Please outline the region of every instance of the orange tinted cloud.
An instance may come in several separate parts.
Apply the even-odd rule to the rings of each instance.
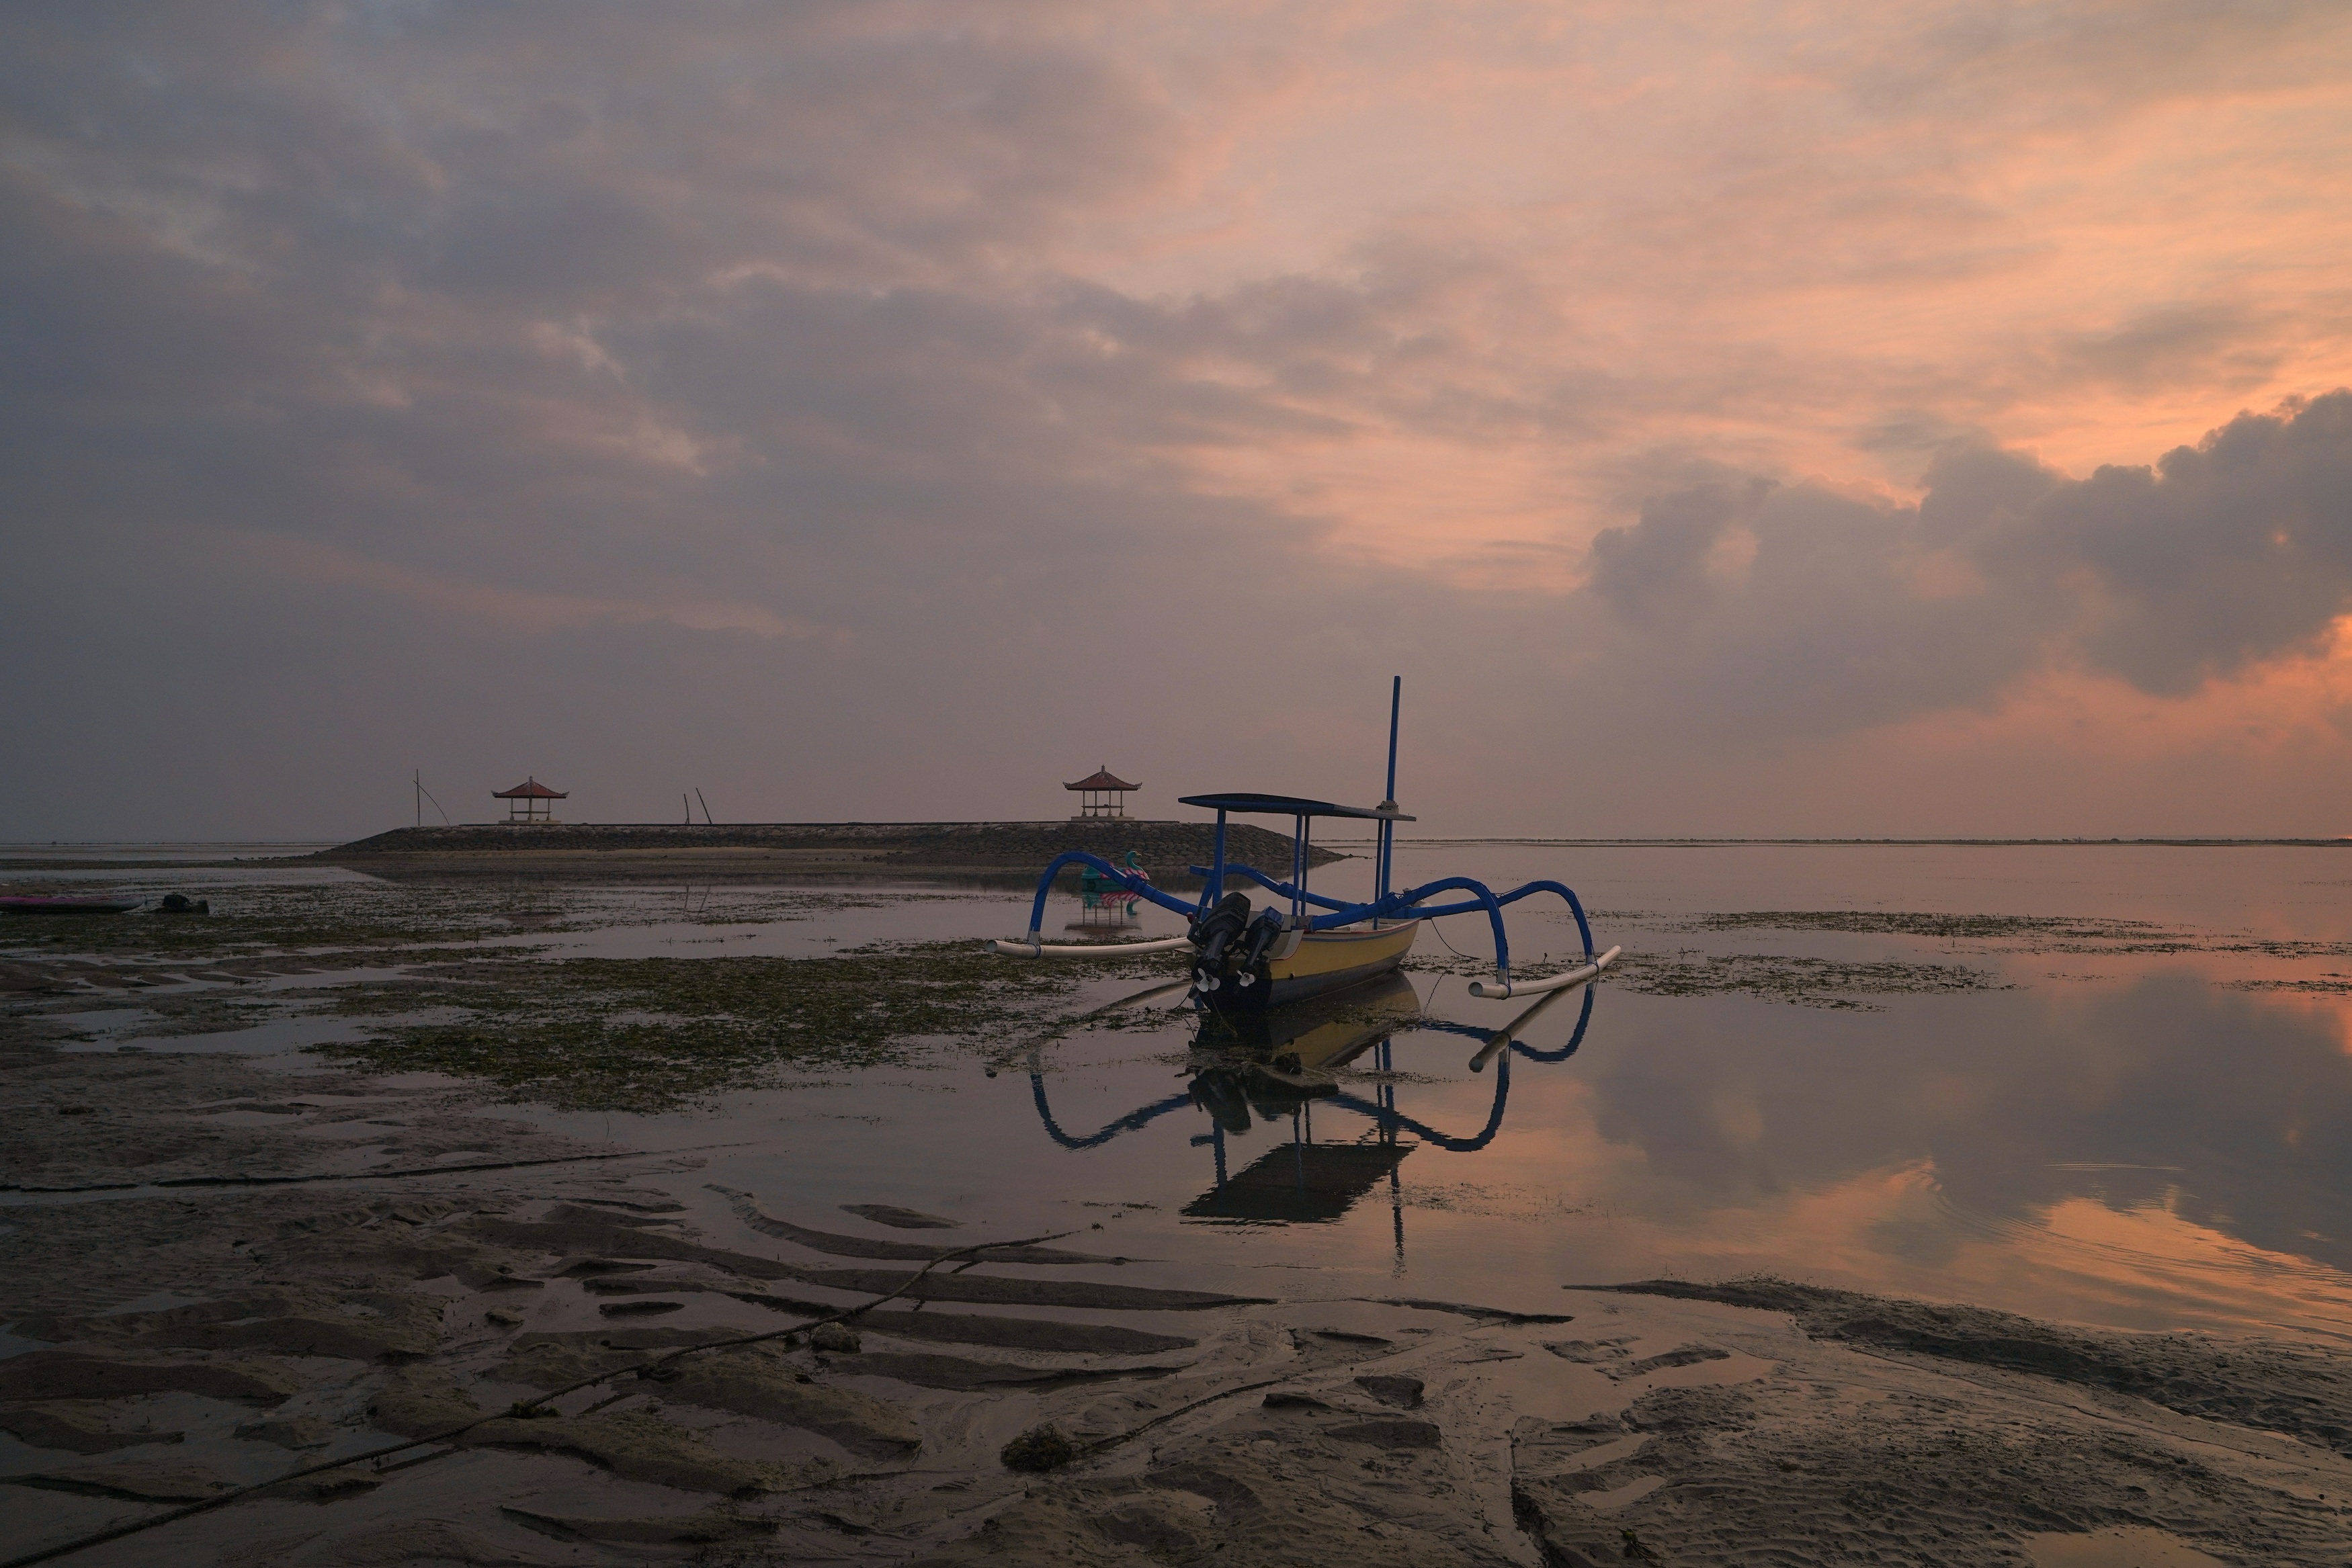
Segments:
[[[1397,668],[1430,703],[1424,803],[1459,831],[1556,827],[1568,778],[1584,831],[2045,831],[2193,821],[2204,831],[2303,831],[2336,820],[2334,677],[2311,674],[2316,637],[2346,610],[2343,497],[2311,491],[2284,568],[2163,487],[2101,478],[2352,381],[2345,204],[2352,14],[2324,5],[1426,5],[1262,1],[1105,11],[1038,4],[574,8],[560,24],[520,12],[210,6],[108,27],[68,7],[0,16],[0,307],[13,326],[0,506],[22,538],[0,582],[0,656],[70,673],[22,693],[16,727],[127,778],[127,742],[87,717],[149,700],[168,715],[299,668],[356,685],[422,659],[534,668],[558,698],[521,709],[455,681],[413,720],[418,735],[542,733],[666,800],[665,759],[613,737],[666,728],[689,689],[749,810],[775,815],[1026,814],[1038,757],[1075,727],[1118,735],[1138,767],[1248,770],[1310,793],[1376,744],[1354,715]],[[305,800],[362,757],[403,778],[419,758],[379,716],[427,700],[394,683],[340,741],[288,723],[263,747],[198,737],[154,809],[242,810],[252,756]],[[2083,500],[1931,538],[1963,455]],[[0,785],[19,832],[62,833],[88,794],[64,775]],[[99,657],[189,618],[236,623],[252,651]],[[370,656],[294,631],[331,598],[382,620]],[[257,570],[250,538],[366,569]],[[953,800],[920,765],[958,757]],[[1278,668],[1282,700],[1237,702]]]
[[[1133,47],[1139,66],[1181,85],[1197,59],[1249,47],[1265,64],[1191,98],[1192,169],[1161,207],[1079,230],[1066,265],[1142,294],[1234,296],[1279,275],[1343,283],[1378,319],[1345,346],[1269,333],[1223,373],[1328,422],[1315,432],[1193,454],[1202,482],[1345,524],[1345,548],[1481,580],[1531,544],[1578,548],[1663,466],[1695,458],[1909,494],[1936,439],[1971,431],[2079,474],[2190,442],[2236,411],[2352,382],[2352,214],[2339,198],[2352,173],[2352,21],[2334,7],[1789,6],[1785,7],[1270,6],[1190,10]]]

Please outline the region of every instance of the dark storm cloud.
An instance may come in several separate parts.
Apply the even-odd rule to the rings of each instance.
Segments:
[[[2315,400],[2289,416],[2242,414],[2196,445],[2168,452],[2154,467],[2104,467],[2082,483],[2061,485],[2028,514],[2029,526],[2010,546],[2027,572],[2084,569],[2102,592],[2082,642],[2088,657],[2152,693],[2177,694],[2271,656],[2308,646],[2346,607],[2352,591],[2352,392],[2338,392]]]
[[[2337,392],[2273,414],[2246,413],[2149,466],[2108,466],[2074,481],[2019,455],[1971,446],[1949,450],[1931,466],[1917,507],[1891,507],[1808,487],[1712,481],[1648,501],[1637,524],[1602,532],[1594,543],[1590,592],[1607,604],[1668,688],[1732,722],[1832,733],[1994,698],[2020,675],[2053,664],[2080,664],[2156,695],[2178,695],[2276,656],[2312,649],[2352,603],[2352,392]]]

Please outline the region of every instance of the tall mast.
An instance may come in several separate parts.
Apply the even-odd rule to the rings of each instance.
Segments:
[[[1385,793],[1381,809],[1395,810],[1396,766],[1401,700],[1402,677],[1400,674],[1392,678],[1391,713]],[[1386,898],[1391,891],[1393,828],[1393,819],[1383,819],[1381,824],[1378,852],[1378,898]]]

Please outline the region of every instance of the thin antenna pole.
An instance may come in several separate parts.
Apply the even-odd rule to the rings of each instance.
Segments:
[[[1396,768],[1401,707],[1402,678],[1400,674],[1392,677],[1391,718],[1389,740],[1386,792],[1383,798],[1383,808],[1395,809]],[[1381,824],[1378,860],[1379,884],[1377,897],[1385,899],[1391,892],[1394,821],[1385,818]]]
[[[1395,795],[1396,771],[1401,700],[1402,675],[1392,676],[1391,719],[1389,745],[1385,800],[1393,804]]]
[[[707,804],[698,787],[696,787],[694,792],[697,800],[701,801],[705,814],[707,825],[714,825]]]

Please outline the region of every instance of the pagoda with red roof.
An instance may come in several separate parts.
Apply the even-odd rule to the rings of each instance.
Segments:
[[[1088,778],[1064,785],[1066,790],[1082,792],[1081,818],[1124,817],[1124,793],[1139,789],[1139,785],[1122,780],[1108,772],[1106,766]]]
[[[556,791],[530,777],[521,784],[508,789],[493,792],[493,798],[509,801],[509,824],[553,823],[552,801],[568,798],[568,792]]]

